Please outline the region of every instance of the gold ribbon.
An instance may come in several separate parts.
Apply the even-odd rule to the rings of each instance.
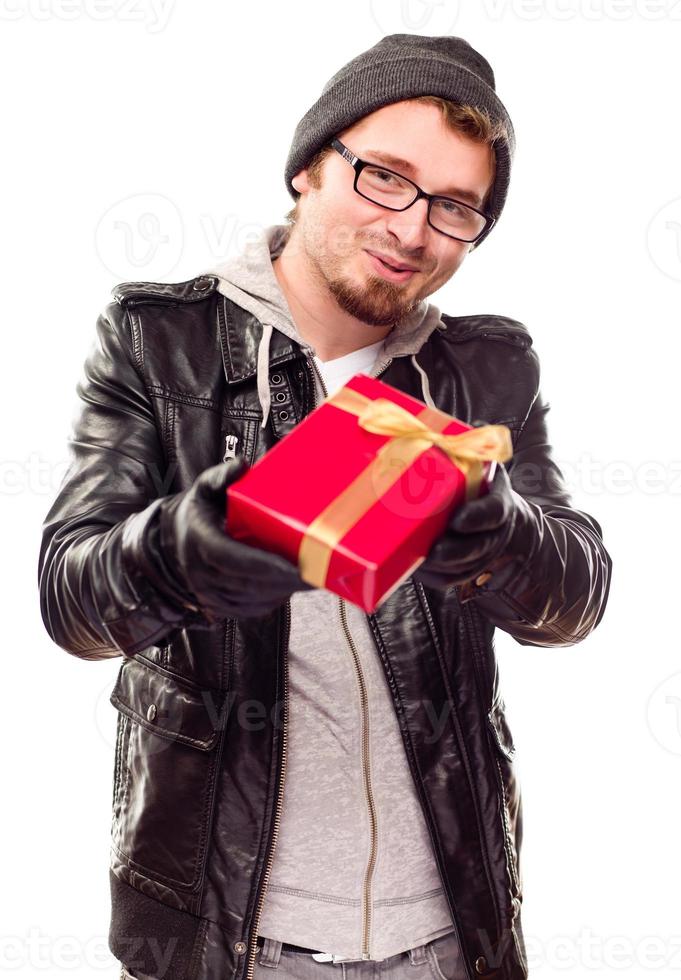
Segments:
[[[421,454],[435,446],[441,449],[455,466],[461,470],[466,480],[466,500],[478,496],[484,461],[506,462],[512,455],[511,431],[504,425],[488,425],[470,429],[457,434],[446,434],[442,431],[452,422],[453,417],[434,408],[426,407],[415,416],[389,399],[380,398],[373,400],[351,388],[344,387],[324,402],[355,415],[361,428],[375,434],[392,436],[379,449],[369,464],[309,525],[302,539],[298,556],[299,571],[303,580],[319,588],[325,586],[331,555],[341,539],[358,521],[399,479]]]

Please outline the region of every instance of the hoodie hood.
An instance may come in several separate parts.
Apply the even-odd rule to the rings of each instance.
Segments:
[[[257,367],[257,390],[263,413],[262,428],[267,424],[270,407],[269,362],[269,348],[272,331],[276,329],[298,344],[309,357],[317,354],[314,348],[299,335],[285,297],[274,272],[272,261],[281,254],[290,233],[290,225],[274,225],[257,231],[242,252],[203,272],[218,278],[218,291],[241,307],[253,314],[264,326],[258,350]],[[424,402],[433,407],[426,374],[417,362],[415,356],[435,328],[444,329],[439,308],[423,300],[411,313],[396,324],[385,338],[372,372],[377,375],[394,357],[409,356],[420,375]]]

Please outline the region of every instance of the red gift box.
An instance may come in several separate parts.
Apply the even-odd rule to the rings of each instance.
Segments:
[[[511,458],[510,431],[503,425],[474,428],[374,378],[359,373],[315,409],[241,477],[227,488],[227,531],[234,539],[279,554],[298,566],[302,579],[331,591],[371,613],[420,565],[444,528],[453,510],[466,500],[486,493],[497,462]]]

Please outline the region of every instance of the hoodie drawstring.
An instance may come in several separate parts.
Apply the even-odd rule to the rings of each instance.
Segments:
[[[267,423],[271,404],[271,396],[269,378],[269,350],[273,327],[268,323],[264,323],[262,336],[258,347],[257,364],[257,387],[258,395],[263,414],[261,428],[265,427]]]
[[[421,376],[421,383],[423,399],[428,406],[434,408],[436,407],[430,393],[429,382],[426,373],[416,360],[416,355],[412,354],[410,359]]]

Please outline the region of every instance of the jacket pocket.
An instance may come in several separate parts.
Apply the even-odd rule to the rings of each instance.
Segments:
[[[503,700],[498,698],[488,713],[488,722],[490,738],[494,749],[494,760],[496,769],[500,811],[503,826],[504,844],[507,860],[511,890],[512,916],[518,915],[523,895],[523,887],[520,866],[520,855],[523,829],[521,792],[514,765],[515,747],[512,734],[505,715],[505,706]]]
[[[131,868],[169,885],[191,890],[199,886],[206,853],[217,757],[216,747],[220,733],[215,714],[211,709],[214,700],[188,681],[155,664],[135,658],[123,662],[109,700],[118,709],[112,820],[112,846]]]

